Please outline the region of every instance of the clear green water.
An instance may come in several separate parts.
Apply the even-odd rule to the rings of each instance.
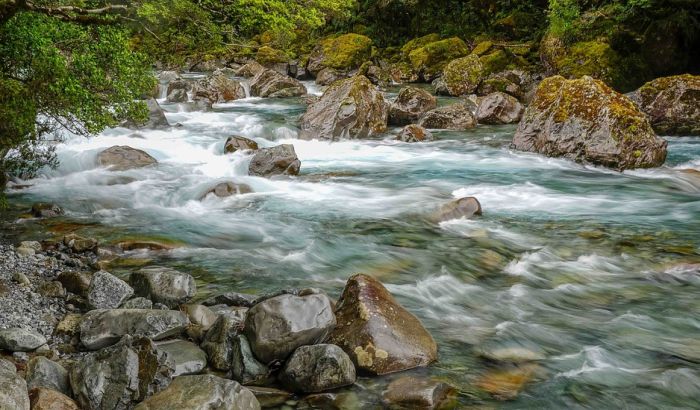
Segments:
[[[375,275],[427,326],[439,344],[440,362],[430,368],[413,372],[447,379],[461,390],[461,407],[550,408],[700,408],[700,272],[672,268],[679,263],[700,263],[700,176],[680,169],[700,169],[700,137],[669,138],[669,157],[665,168],[621,173],[509,150],[514,127],[481,127],[469,132],[437,132],[438,142],[405,145],[386,139],[332,143],[296,140],[296,122],[305,108],[295,101],[247,100],[219,107],[212,112],[188,112],[177,106],[167,106],[169,122],[183,125],[170,131],[107,130],[98,139],[71,139],[57,148],[63,165],[30,182],[34,186],[11,196],[16,204],[40,200],[60,203],[68,212],[68,220],[99,223],[83,232],[97,234],[107,240],[129,234],[162,236],[184,242],[186,246],[165,254],[133,254],[192,272],[199,280],[201,295],[221,290],[259,292],[288,287],[319,287],[337,298],[347,277],[358,271]],[[524,346],[543,355],[534,376],[513,401],[498,401],[477,387],[482,377],[504,367],[481,359],[477,352],[500,346]],[[222,154],[225,137],[233,133],[253,138],[262,146],[293,143],[302,163],[302,176],[270,180],[245,176],[249,156]],[[94,167],[97,152],[115,144],[144,149],[161,162],[156,169],[110,172]],[[434,224],[425,217],[443,203],[464,194],[478,197],[484,209],[483,218]],[[197,200],[217,182],[230,179],[249,184],[256,193],[233,198]],[[362,408],[370,408],[391,377],[360,380],[353,389]]]

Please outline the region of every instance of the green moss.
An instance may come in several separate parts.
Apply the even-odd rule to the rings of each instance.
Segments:
[[[268,46],[264,46],[259,48],[254,59],[263,65],[280,63],[284,63],[289,60],[288,56],[282,51],[274,49]]]
[[[409,58],[411,64],[416,71],[422,72],[424,76],[431,77],[436,75],[451,61],[469,54],[469,48],[462,40],[456,37],[451,38],[431,43],[414,50],[410,53]]]
[[[482,82],[482,85],[486,88],[490,90],[507,93],[507,87],[513,83],[506,78],[502,77],[493,78],[487,79]]]
[[[489,74],[505,70],[511,65],[511,57],[502,49],[480,57],[481,63],[484,69],[485,74]]]
[[[321,43],[324,55],[323,66],[343,70],[355,68],[359,66],[371,56],[372,48],[372,40],[368,37],[359,34],[349,33],[337,37],[325,39]]]
[[[493,46],[493,42],[486,40],[488,41],[483,41],[476,45],[476,46],[472,51],[472,53],[478,55],[478,56],[482,56],[489,52]]]
[[[445,68],[443,78],[450,94],[456,96],[469,94],[474,92],[483,78],[484,74],[484,68],[478,56],[474,54],[471,54],[466,57],[461,58],[451,61]]]
[[[409,56],[411,52],[418,48],[424,47],[426,45],[430,43],[436,42],[440,40],[440,35],[433,33],[425,36],[413,39],[409,41],[401,48],[401,52],[407,57]]]

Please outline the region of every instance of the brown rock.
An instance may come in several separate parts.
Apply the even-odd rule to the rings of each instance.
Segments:
[[[465,103],[459,103],[451,105],[437,108],[427,112],[423,115],[418,123],[418,125],[431,129],[466,130],[476,127],[477,122],[469,106]]]
[[[492,395],[496,398],[502,400],[511,400],[515,398],[528,382],[532,380],[540,369],[539,365],[535,364],[526,364],[503,369],[496,369],[489,371],[480,377],[476,382],[476,386]]]
[[[30,405],[32,410],[80,410],[78,406],[71,398],[55,390],[46,388],[35,388],[29,391]]]
[[[236,73],[237,76],[245,77],[248,78],[256,76],[257,74],[266,69],[262,65],[255,61],[251,61],[242,66]]]
[[[157,164],[157,160],[144,151],[125,146],[114,146],[105,150],[98,154],[97,161],[100,166],[107,167],[113,171],[120,171],[144,167]]]
[[[360,372],[380,375],[428,365],[437,359],[437,345],[431,336],[416,317],[402,307],[378,280],[363,274],[357,274],[350,278],[336,306],[337,325],[328,340],[342,348],[351,358]]]
[[[384,404],[391,409],[419,409],[423,410],[444,409],[452,407],[456,403],[455,401],[457,392],[455,388],[449,384],[433,380],[407,376],[398,379],[389,384],[383,395]]]
[[[514,97],[508,94],[501,92],[495,92],[484,97],[479,100],[476,116],[479,123],[484,124],[508,124],[517,123],[520,119],[524,110],[523,105]]]
[[[57,281],[61,283],[65,290],[80,296],[86,297],[87,295],[91,280],[92,275],[90,273],[82,272],[66,271],[68,272],[63,272],[58,276]]]
[[[241,99],[246,97],[245,91],[243,87],[240,83],[225,76],[221,74],[207,77],[196,82],[193,87],[193,101],[201,101],[209,105],[217,103],[223,103]]]
[[[433,134],[431,132],[420,126],[415,124],[411,124],[404,127],[401,132],[396,138],[398,140],[404,142],[417,142],[430,141],[434,140]]]
[[[400,90],[398,96],[391,105],[389,113],[389,123],[396,125],[404,125],[409,124],[418,120],[423,113],[437,108],[437,98],[424,89],[413,87],[405,87]]]
[[[258,149],[258,144],[254,141],[250,139],[241,136],[237,136],[233,135],[235,136],[228,137],[225,143],[224,150],[225,153],[231,153],[235,152],[239,150],[245,151]]]
[[[276,146],[257,150],[249,165],[249,174],[255,176],[269,177],[276,175],[298,175],[301,166],[301,162],[297,156],[293,145],[289,144],[283,144]]]
[[[470,218],[475,215],[482,215],[482,209],[479,201],[474,197],[464,197],[450,202],[444,205],[433,215],[433,219],[440,222],[449,220],[463,218]]]
[[[700,135],[700,76],[686,74],[675,76],[658,78],[645,84],[631,95],[632,100],[636,103],[643,112],[649,116],[652,126],[656,132],[666,135]]]
[[[245,194],[253,192],[252,188],[245,184],[240,184],[228,181],[217,184],[214,188],[207,191],[200,199],[203,199],[210,194],[213,194],[219,198],[223,198],[235,195]]]
[[[264,69],[256,74],[250,82],[250,91],[252,96],[271,98],[277,98],[301,96],[307,93],[306,87],[300,81],[280,73],[271,69]]]

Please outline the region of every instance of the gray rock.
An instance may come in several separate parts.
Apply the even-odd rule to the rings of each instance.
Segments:
[[[700,76],[688,74],[674,76],[658,78],[645,84],[641,88],[630,94],[631,98],[640,109],[648,116],[652,126],[656,132],[662,135],[700,135]]]
[[[426,112],[437,108],[437,99],[426,90],[414,87],[404,87],[399,92],[397,97],[390,107],[389,114],[389,123],[396,125],[406,125],[415,122]]]
[[[227,380],[213,375],[196,375],[192,376],[182,376],[175,378],[168,388],[148,398],[134,408],[136,410],[260,410],[260,405],[253,393],[236,382],[231,380]]]
[[[98,165],[108,168],[113,171],[122,171],[136,168],[140,168],[152,165],[157,164],[157,160],[144,151],[126,146],[113,146],[99,153],[97,159]]]
[[[22,241],[19,246],[20,247],[30,248],[37,252],[43,251],[42,250],[42,246],[40,242],[36,241]]]
[[[271,69],[264,69],[256,74],[251,81],[250,86],[251,95],[254,96],[269,98],[278,98],[300,96],[306,94],[307,90],[301,82],[295,79]]]
[[[496,92],[479,99],[479,102],[476,114],[477,121],[482,124],[508,124],[517,123],[520,119],[524,110],[523,105],[514,97],[502,92]]]
[[[160,303],[172,308],[186,302],[196,294],[196,284],[194,278],[189,274],[165,267],[156,267],[154,266],[141,269],[131,274],[130,281],[137,295],[150,298],[153,302]]]
[[[270,378],[270,371],[268,367],[258,361],[254,356],[247,338],[244,335],[240,334],[233,337],[232,341],[231,368],[232,378],[240,383],[244,385],[264,385],[268,383]]]
[[[391,409],[403,410],[422,409],[428,410],[448,408],[455,404],[456,390],[454,387],[446,383],[433,380],[406,376],[398,379],[390,383],[383,395],[384,405]]]
[[[320,85],[325,86],[329,85],[336,81],[347,78],[349,77],[348,73],[339,71],[335,69],[331,68],[325,68],[318,72],[315,80],[316,84]]]
[[[401,132],[397,137],[396,140],[409,143],[419,142],[430,141],[434,140],[434,136],[431,132],[420,126],[415,124],[411,124],[404,127]]]
[[[257,150],[249,165],[249,174],[255,176],[269,177],[276,175],[298,175],[301,166],[301,162],[297,156],[293,145],[289,144],[284,144],[269,148],[264,148]]]
[[[245,98],[245,91],[242,85],[237,81],[230,79],[224,75],[213,75],[196,82],[193,87],[193,101],[199,101],[210,106],[216,103],[223,103]]]
[[[181,334],[189,323],[186,315],[180,311],[147,309],[113,309],[111,310],[93,310],[84,315],[80,325],[80,339],[84,346],[90,350],[100,349],[118,342],[120,338],[126,335],[150,337],[154,341]]]
[[[49,203],[34,203],[31,209],[31,213],[34,217],[41,218],[47,218],[60,216],[64,213],[63,209],[59,206],[55,204]]]
[[[207,332],[201,345],[207,354],[210,366],[218,370],[228,371],[231,367],[233,349],[232,345],[234,337],[237,335],[241,322],[235,320],[226,316],[220,316],[211,328]]]
[[[17,374],[15,365],[11,362],[4,359],[0,359],[0,409],[7,410],[30,410],[30,403],[27,389],[27,385],[24,379]]]
[[[35,250],[31,248],[25,247],[20,246],[15,249],[16,254],[23,257],[32,256],[36,254]]]
[[[239,76],[248,78],[253,77],[265,69],[263,66],[256,61],[250,61],[237,70],[236,75]]]
[[[450,202],[444,205],[431,217],[438,222],[441,222],[453,219],[466,218],[470,218],[476,215],[482,215],[482,210],[480,202],[474,197],[464,197]]]
[[[124,302],[120,307],[122,309],[153,309],[153,302],[149,299],[142,297],[135,297]]]
[[[472,111],[467,103],[458,103],[447,106],[440,107],[425,113],[420,119],[418,125],[430,129],[466,130],[476,127],[477,123]]]
[[[284,360],[297,348],[304,345],[317,343],[322,340],[332,331],[336,324],[336,319],[327,296],[320,294],[312,294],[306,296],[282,295],[268,299],[256,305],[249,310],[245,323],[244,331],[257,358],[264,363],[268,364],[276,360]]]
[[[42,356],[36,356],[29,361],[27,367],[26,378],[28,389],[39,387],[52,389],[67,395],[71,394],[68,371],[63,366]]]
[[[45,337],[33,330],[18,328],[8,328],[6,329],[0,329],[0,350],[6,350],[14,352],[26,352],[33,351],[47,342]]]
[[[93,275],[88,292],[87,298],[89,306],[93,309],[113,309],[117,308],[125,301],[132,297],[134,293],[132,287],[122,280],[105,271],[99,271]]]
[[[167,101],[171,103],[183,103],[188,101],[188,93],[191,89],[191,83],[184,80],[179,79],[168,84],[167,93]]]
[[[175,369],[173,376],[197,374],[206,368],[207,362],[207,356],[205,352],[193,343],[182,340],[173,340],[156,343],[158,351],[165,353],[170,366]]]
[[[294,391],[308,393],[325,391],[353,384],[356,379],[356,373],[354,365],[351,359],[340,347],[330,344],[317,344],[319,345],[302,346],[296,349],[292,355],[287,361],[279,376],[282,383],[288,388]]]
[[[123,125],[129,128],[136,129],[165,129],[170,127],[164,112],[156,100],[152,98],[145,100],[148,111],[148,119],[145,123],[137,124],[132,121],[126,121]]]
[[[235,292],[227,292],[222,294],[211,297],[202,302],[203,305],[210,306],[224,304],[229,306],[233,306],[250,307],[254,304],[254,302],[258,297],[257,295],[247,294]]]
[[[13,275],[13,280],[17,283],[22,286],[28,287],[31,286],[31,282],[27,276],[22,272],[14,272]]]
[[[284,404],[288,401],[292,399],[294,395],[292,393],[279,389],[267,387],[251,386],[246,386],[255,396],[259,402],[262,408],[275,408]]]
[[[244,151],[256,150],[259,148],[257,143],[250,139],[240,136],[231,136],[227,138],[224,147],[224,153],[231,153],[235,152],[239,150]]]
[[[218,319],[218,315],[212,311],[209,307],[203,305],[197,304],[187,304],[180,307],[187,315],[191,323],[198,326],[201,326],[204,331],[206,331],[210,329],[216,321]]]
[[[247,194],[253,192],[252,188],[246,184],[236,183],[231,181],[227,181],[218,184],[211,189],[204,193],[200,198],[200,200],[205,199],[208,195],[213,194],[220,198],[224,198],[229,197],[235,195]]]
[[[109,409],[120,410],[131,409],[137,403],[168,386],[174,372],[164,353],[158,352],[155,345],[148,338],[137,338],[125,337],[118,344],[93,353],[89,354],[75,364],[70,373],[70,380],[74,396],[83,409]]]

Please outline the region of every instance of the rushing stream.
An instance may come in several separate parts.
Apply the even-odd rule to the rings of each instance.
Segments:
[[[220,290],[259,292],[288,287],[318,287],[337,297],[349,275],[361,271],[379,278],[402,303],[422,320],[439,344],[440,362],[430,368],[413,372],[444,378],[459,388],[463,407],[487,404],[487,408],[630,408],[699,408],[700,397],[700,273],[678,264],[700,262],[700,171],[700,149],[700,137],[669,138],[669,155],[665,168],[620,172],[509,150],[514,126],[481,126],[469,132],[436,132],[437,142],[409,144],[392,141],[389,132],[384,140],[332,142],[296,140],[298,118],[306,109],[298,99],[277,100],[252,98],[216,106],[212,112],[189,111],[187,106],[162,104],[170,123],[182,125],[166,131],[111,129],[94,139],[72,138],[57,147],[61,166],[29,182],[32,187],[12,194],[13,202],[52,201],[66,208],[69,220],[90,223],[83,231],[108,240],[130,235],[165,238],[185,245],[168,252],[134,252],[134,258],[147,258],[191,272],[199,281],[201,296]],[[247,176],[248,154],[223,155],[224,140],[233,133],[252,138],[262,146],[293,143],[302,165],[300,177],[268,179]],[[145,150],[159,161],[158,167],[115,172],[95,167],[97,152],[117,144]],[[436,225],[427,218],[439,205],[459,196],[477,196],[485,215],[475,220],[455,220]],[[483,359],[481,353],[504,347],[522,347],[543,358],[527,368],[505,367]],[[490,380],[517,384],[521,377],[530,381],[513,401],[497,401],[477,387]],[[371,408],[390,377],[361,379],[354,388],[359,408]],[[202,194],[224,179],[249,184],[256,193],[222,199]]]

